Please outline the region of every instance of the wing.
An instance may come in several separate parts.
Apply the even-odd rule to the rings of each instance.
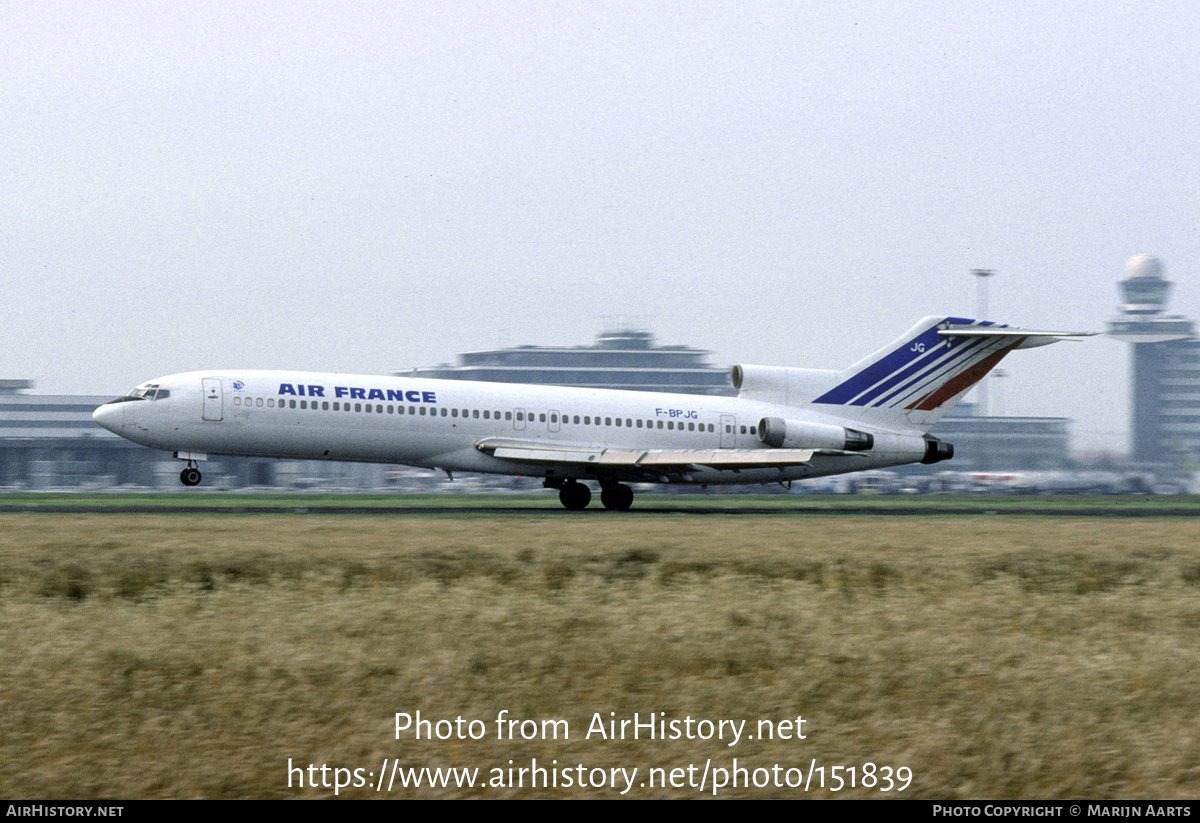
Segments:
[[[522,462],[579,467],[589,473],[642,473],[652,478],[681,474],[705,468],[735,472],[745,469],[777,468],[781,470],[810,464],[814,455],[828,451],[816,449],[721,449],[715,450],[592,448],[549,442],[492,438],[476,443],[477,450],[500,459]]]

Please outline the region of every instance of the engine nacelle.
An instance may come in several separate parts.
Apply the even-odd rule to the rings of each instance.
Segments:
[[[804,421],[792,421],[779,418],[762,418],[759,423],[758,436],[761,443],[778,448],[817,448],[844,451],[865,451],[874,447],[874,438],[872,434],[835,425]]]
[[[923,464],[932,464],[953,458],[954,453],[954,448],[952,444],[942,441],[937,438],[927,434],[923,436],[926,443],[926,449],[924,458],[920,462]]]
[[[837,385],[840,375],[838,371],[750,365],[737,365],[732,368],[730,379],[733,387],[738,390],[740,398],[796,407],[802,406]]]

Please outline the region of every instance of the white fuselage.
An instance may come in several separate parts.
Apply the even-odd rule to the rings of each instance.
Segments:
[[[646,469],[626,460],[621,466],[562,460],[512,460],[496,455],[497,446],[549,448],[600,454],[610,450],[755,452],[772,448],[759,441],[757,428],[764,417],[785,417],[832,425],[847,423],[834,416],[749,399],[396,377],[280,371],[217,371],[176,374],[148,382],[126,397],[101,406],[93,416],[98,424],[134,442],[173,452],[183,460],[219,455],[389,463],[458,471],[634,482],[680,482],[704,484],[777,482],[917,462],[925,455],[925,441],[912,432],[875,432],[873,448],[852,454],[817,452],[803,465],[722,468],[698,462],[686,471]]]

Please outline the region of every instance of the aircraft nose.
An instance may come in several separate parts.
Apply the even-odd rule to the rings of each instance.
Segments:
[[[97,408],[92,415],[94,422],[113,433],[120,434],[124,420],[124,403],[107,403]]]

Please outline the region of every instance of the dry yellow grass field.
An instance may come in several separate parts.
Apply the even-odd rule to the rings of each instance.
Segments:
[[[717,797],[1195,798],[1200,789],[1200,523],[1190,520],[976,517],[597,516],[510,516],[496,519],[276,516],[0,515],[0,796],[17,798],[310,797],[345,797],[621,797]],[[659,720],[669,739],[601,738],[594,721],[629,720]],[[422,768],[477,769],[474,786],[432,786],[402,787],[403,778]],[[416,739],[412,727],[397,734],[397,714],[462,722],[424,728],[449,739]]]

